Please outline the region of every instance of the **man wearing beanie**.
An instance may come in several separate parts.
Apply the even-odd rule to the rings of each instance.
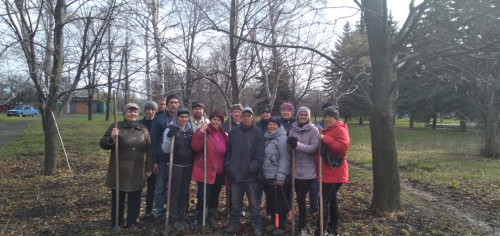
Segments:
[[[230,111],[231,113],[231,130],[239,125],[241,121],[241,117],[243,106],[240,104],[233,104],[231,107]],[[229,119],[225,122],[224,122],[222,126],[224,130],[225,130],[228,134],[230,130],[229,127]]]
[[[153,172],[147,179],[146,205],[145,214],[140,220],[149,220],[154,218],[154,215],[152,213],[154,199],[156,180],[156,174]],[[142,124],[147,127],[148,131],[152,130],[151,129],[152,123],[155,118],[156,113],[158,109],[158,104],[153,101],[149,101],[144,104],[145,117],[138,122]]]
[[[200,128],[203,122],[209,122],[207,118],[206,120],[204,117],[204,104],[200,102],[193,102],[191,105],[192,115],[192,119],[190,119],[191,127],[192,131],[195,132],[196,132],[197,129]]]
[[[166,112],[160,116],[157,116],[153,121],[151,129],[151,137],[154,154],[154,173],[156,174],[155,207],[156,210],[155,215],[157,223],[162,224],[165,222],[165,218],[166,210],[164,206],[166,201],[167,173],[169,158],[169,153],[165,153],[161,148],[163,140],[163,134],[165,130],[173,121],[176,116],[177,110],[179,103],[178,97],[174,94],[168,96],[166,100],[167,106]]]
[[[292,123],[297,120],[293,116],[293,115],[295,112],[295,107],[290,103],[283,103],[280,107],[280,112],[282,116],[281,119],[281,123],[282,125],[286,131],[288,136],[289,133],[291,128],[292,128]]]
[[[264,133],[267,131],[268,123],[271,116],[271,106],[267,104],[265,104],[261,109],[261,120],[256,123],[256,126],[260,128],[263,132]]]

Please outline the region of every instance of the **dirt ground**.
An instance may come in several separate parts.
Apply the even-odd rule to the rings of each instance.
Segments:
[[[102,153],[102,155],[79,160],[73,164],[74,176],[69,176],[67,171],[61,170],[56,176],[46,177],[41,175],[41,161],[21,157],[3,162],[0,166],[0,235],[111,235],[116,232],[109,230],[110,192],[103,184],[108,154]],[[402,179],[401,191],[402,212],[383,214],[370,210],[372,187],[371,178],[367,178],[371,171],[351,162],[350,184],[343,185],[339,192],[340,214],[340,235],[500,235],[500,204],[496,202],[485,202],[456,190],[439,188],[432,186],[422,186],[407,179]],[[145,221],[138,228],[120,229],[119,234],[138,235],[163,235],[165,227],[152,221]],[[225,198],[221,197],[217,220],[219,229],[214,231],[206,228],[205,235],[223,235],[223,229],[227,224]],[[252,230],[248,214],[242,218],[238,235],[252,235]],[[192,216],[196,200],[196,187],[192,182],[188,217]],[[201,227],[180,232],[171,231],[171,235],[190,235],[203,234]],[[312,230],[315,228],[319,215],[316,213],[307,217]],[[265,207],[263,207],[260,215],[265,216]],[[264,227],[272,223],[265,220]],[[144,203],[141,207],[141,216],[143,213]],[[62,161],[58,166],[65,166]],[[287,235],[291,230],[289,225]],[[221,196],[225,194],[224,189]]]

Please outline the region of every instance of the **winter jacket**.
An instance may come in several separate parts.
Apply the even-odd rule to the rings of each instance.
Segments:
[[[175,132],[175,138],[173,160],[173,164],[180,166],[189,166],[193,164],[194,157],[194,153],[191,147],[191,142],[193,134],[194,134],[189,123],[190,122],[186,123],[185,131],[183,131],[179,128],[177,132]],[[171,148],[172,141],[172,137],[167,136],[171,128],[168,128],[164,130],[163,141],[161,148],[164,153],[170,152]]]
[[[316,122],[315,126],[319,129],[321,128],[325,128],[324,125],[324,119],[321,120],[317,122]]]
[[[164,132],[173,121],[173,117],[166,111],[160,115],[155,117],[152,124],[150,131],[151,135],[152,146],[154,151],[154,163],[158,163],[160,161],[168,161],[169,157],[168,153],[169,153],[170,148],[167,153],[163,152],[161,147],[163,142],[163,136]]]
[[[221,127],[217,129],[214,128],[209,124],[206,130],[206,158],[207,166],[207,184],[213,184],[217,173],[218,165],[223,165],[223,163],[218,163],[224,160],[219,156],[223,157],[226,152],[226,144],[228,137],[224,130]],[[191,179],[200,182],[204,182],[204,141],[205,133],[199,130],[197,130],[192,138],[191,145],[192,149],[196,152],[192,170]],[[215,135],[219,135],[223,139],[219,140],[216,139]]]
[[[229,126],[228,121],[225,121],[222,126],[226,133],[229,133]],[[232,118],[231,120],[231,130],[239,126],[239,124],[237,124]]]
[[[299,125],[299,121],[297,121],[292,124],[292,129],[290,130],[289,137],[296,137],[298,140],[297,146],[295,150],[296,151],[295,162],[295,179],[313,179],[317,177],[316,170],[316,165],[315,161],[317,152],[318,152],[319,142],[318,136],[319,132],[317,128],[313,125],[311,121],[301,127]]]
[[[287,137],[288,136],[290,131],[292,127],[293,122],[294,122],[298,119],[296,119],[292,117],[293,118],[291,118],[287,120],[286,120],[282,118],[281,119],[281,125],[283,126],[287,133]]]
[[[347,124],[341,121],[338,121],[333,125],[325,128],[321,133],[325,135],[322,140],[322,144],[327,146],[331,153],[341,157],[345,157],[343,163],[339,166],[337,168],[333,168],[327,165],[323,158],[321,159],[322,163],[322,182],[327,183],[348,183],[349,178],[349,174],[348,165],[346,154],[350,143],[350,138]],[[320,180],[319,175],[318,176],[318,180]],[[319,165],[319,161],[317,164]]]
[[[151,129],[152,123],[154,120],[155,119],[151,120],[147,120],[145,116],[143,119],[139,120],[139,123],[143,124],[148,130],[149,132]]]
[[[267,133],[269,121],[271,119],[266,119],[268,120],[261,120],[257,122],[256,121],[256,126],[260,128],[264,134],[266,131]]]
[[[118,122],[118,128],[120,131],[118,136],[119,182],[119,190],[128,192],[140,190],[144,187],[146,172],[153,172],[153,161],[151,144],[149,132],[145,126],[136,121],[132,123],[125,120]],[[106,186],[115,189],[116,187],[116,180],[115,175],[116,171],[115,160],[115,143],[111,137],[111,132],[115,124],[111,124],[99,143],[102,149],[108,150],[111,149],[111,153],[109,157],[109,161],[105,183]]]
[[[265,157],[264,162],[262,166],[263,170],[263,175],[264,179],[272,179],[274,178],[281,181],[285,180],[286,176],[290,174],[290,167],[291,159],[290,155],[286,141],[287,140],[286,131],[283,126],[280,126],[279,129],[272,133],[268,131],[264,134],[265,146]]]
[[[231,181],[246,182],[256,181],[258,173],[262,165],[264,158],[264,139],[262,131],[254,125],[250,125],[252,126],[244,128],[241,125],[231,130],[229,135],[225,157],[225,167]]]

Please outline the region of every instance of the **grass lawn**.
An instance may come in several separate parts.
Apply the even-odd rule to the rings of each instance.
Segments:
[[[58,158],[59,171],[57,175],[48,177],[41,175],[43,164],[43,132],[40,120],[30,123],[21,136],[7,145],[0,146],[0,235],[18,235],[63,234],[94,235],[111,234],[107,227],[109,222],[109,190],[103,186],[109,153],[99,147],[98,142],[111,122],[106,122],[103,115],[94,115],[93,121],[87,121],[87,117],[64,118],[59,121],[64,142],[75,177],[69,176],[62,150]],[[434,130],[422,128],[408,129],[401,121],[396,130],[396,135],[401,179],[427,191],[466,200],[479,210],[488,213],[491,220],[499,222],[500,191],[498,187],[500,180],[500,164],[498,160],[485,159],[478,156],[478,135],[472,131],[462,132],[451,130]],[[482,234],[485,233],[439,209],[403,190],[401,195],[403,211],[395,214],[381,215],[369,210],[372,191],[372,179],[370,173],[353,166],[358,165],[369,169],[371,165],[371,150],[369,125],[358,126],[353,122],[350,126],[351,146],[348,152],[348,160],[353,164],[350,170],[350,183],[343,186],[339,194],[341,209],[341,224],[340,228],[342,235],[396,235],[407,234],[427,235],[444,234],[459,235]],[[122,232],[139,235],[162,235],[164,226],[146,223],[139,228]],[[220,229],[227,224],[222,197],[218,220]],[[247,216],[242,218],[241,235],[248,235],[251,230]],[[193,211],[196,193],[196,188],[192,182],[190,216]],[[177,234],[201,233],[200,229]],[[318,216],[316,213],[310,222],[314,225]],[[14,119],[32,119],[28,117],[22,118],[8,117]],[[221,229],[213,233],[223,233]],[[0,122],[6,122],[1,117]]]

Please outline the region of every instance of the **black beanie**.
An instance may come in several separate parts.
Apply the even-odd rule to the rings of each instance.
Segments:
[[[168,96],[166,100],[167,105],[169,101],[169,100],[174,99],[175,99],[179,100],[178,96],[174,94],[172,94]]]
[[[334,106],[330,106],[326,108],[323,113],[323,116],[329,115],[335,117],[338,121],[339,119],[339,112]]]

